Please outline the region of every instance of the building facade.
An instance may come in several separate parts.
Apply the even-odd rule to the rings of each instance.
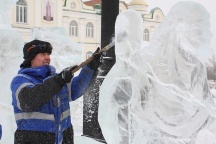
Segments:
[[[101,9],[101,0],[92,0],[84,2],[81,0],[18,0],[11,10],[10,9],[9,17],[12,27],[18,31],[21,35],[24,41],[26,42],[30,41],[31,37],[32,28],[59,27],[64,27],[67,33],[67,35],[72,41],[77,42],[81,44],[83,48],[83,59],[87,58],[95,51],[97,47],[100,47],[101,35],[101,17],[100,13]],[[160,24],[164,20],[164,15],[162,11],[158,8],[154,8],[148,13],[147,9],[149,5],[143,0],[133,0],[127,4],[120,0],[119,7],[119,12],[121,12],[128,9],[132,9],[140,12],[144,22],[144,32],[143,30],[144,41],[149,41],[151,38],[155,30]]]

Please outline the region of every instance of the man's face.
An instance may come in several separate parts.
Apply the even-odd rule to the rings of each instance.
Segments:
[[[31,67],[33,67],[33,68],[45,65],[49,65],[50,63],[50,54],[48,53],[41,53],[37,54],[32,60],[31,63]]]

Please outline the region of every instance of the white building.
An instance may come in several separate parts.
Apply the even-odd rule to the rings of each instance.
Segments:
[[[68,35],[72,40],[81,44],[84,48],[83,52],[83,59],[84,59],[93,53],[97,47],[100,47],[101,33],[101,17],[100,12],[101,6],[101,0],[91,0],[87,2],[82,2],[82,0],[18,0],[17,2],[10,11],[9,16],[10,21],[13,28],[17,30],[21,35],[25,42],[27,42],[30,40],[31,32],[32,28],[37,27],[37,28],[52,27],[64,27],[66,30]],[[144,41],[149,41],[152,36],[155,28],[157,28],[164,18],[163,12],[158,8],[154,8],[148,13],[147,9],[149,5],[143,0],[133,0],[128,4],[120,0],[119,7],[119,13],[127,9],[132,9],[138,11],[142,16],[144,23],[144,28],[145,28],[143,32],[144,36]]]

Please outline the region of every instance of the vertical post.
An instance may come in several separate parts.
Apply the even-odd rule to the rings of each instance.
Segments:
[[[99,95],[99,88],[103,81],[105,77],[115,63],[115,56],[114,47],[109,49],[106,53],[103,64],[100,68],[102,72],[96,72],[90,86],[84,95],[83,119],[83,135],[90,137],[102,142],[105,142],[101,129],[98,122],[98,115]],[[119,0],[102,0],[101,24],[101,46],[102,48],[110,43],[114,35],[115,25],[116,18],[119,12]]]

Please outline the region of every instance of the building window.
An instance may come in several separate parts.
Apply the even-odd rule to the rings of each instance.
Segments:
[[[93,37],[94,27],[93,29],[93,24],[89,22],[88,22],[86,26],[86,37]]]
[[[16,4],[16,22],[21,23],[27,23],[27,4],[25,0],[19,0]]]
[[[71,21],[69,28],[69,35],[72,36],[78,36],[78,26],[76,22],[77,21],[72,20],[74,21]]]
[[[149,41],[149,31],[150,30],[146,29],[144,31],[144,41]]]
[[[93,52],[89,51],[86,53],[86,59],[87,59],[92,56]]]
[[[77,3],[73,2],[71,4],[71,9],[76,9],[76,4]]]

